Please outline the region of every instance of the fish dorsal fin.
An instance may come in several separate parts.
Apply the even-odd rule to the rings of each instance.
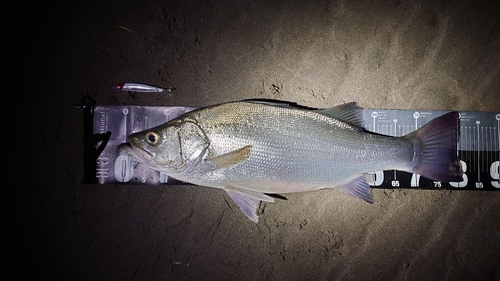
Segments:
[[[262,99],[251,99],[247,100],[244,100],[244,102],[254,103],[287,108],[292,108],[308,110],[313,110],[323,115],[341,120],[357,127],[364,127],[364,122],[362,114],[362,108],[358,106],[355,102],[352,102],[344,104],[329,108],[321,109],[317,109],[299,105],[295,103],[274,100]]]
[[[355,102],[348,103],[329,108],[322,109],[318,109],[317,112],[326,116],[335,118],[348,123],[357,127],[363,127],[364,123],[362,113],[362,108],[358,106]]]
[[[363,200],[369,203],[373,203],[374,202],[372,194],[370,185],[367,182],[367,176],[365,175],[361,175],[363,176],[357,178],[344,186],[343,186],[342,190],[351,195],[355,197]]]
[[[251,153],[252,145],[248,145],[242,148],[217,156],[206,159],[207,163],[213,165],[213,169],[216,170],[222,169],[241,163],[249,158]]]
[[[313,108],[297,104],[297,103],[285,101],[269,99],[247,99],[242,101],[244,102],[258,104],[262,104],[272,106],[287,108],[303,109],[308,110],[316,110],[316,108]]]
[[[274,202],[273,198],[263,193],[252,191],[245,189],[235,187],[230,185],[226,185],[224,189],[226,192],[238,206],[243,213],[251,220],[256,223],[258,222],[258,216],[256,212],[259,205],[261,201]]]

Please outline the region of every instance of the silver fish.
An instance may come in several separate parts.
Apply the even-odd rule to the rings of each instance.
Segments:
[[[457,155],[457,145],[459,133],[459,113],[451,112],[433,120],[416,131],[402,137],[393,137],[372,133],[363,129],[362,109],[353,102],[326,109],[311,109],[273,101],[245,100],[206,107],[190,112],[159,126],[129,135],[128,142],[119,146],[122,152],[146,166],[164,173],[178,180],[198,185],[224,189],[248,218],[257,223],[258,219],[256,211],[261,201],[274,202],[274,198],[267,194],[281,194],[316,190],[326,188],[339,187],[346,192],[367,202],[374,203],[367,177],[368,172],[394,169],[419,174],[435,181],[462,181],[462,174]]]

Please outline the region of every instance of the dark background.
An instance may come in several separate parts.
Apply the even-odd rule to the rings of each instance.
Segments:
[[[433,110],[500,111],[500,9],[497,1],[133,1],[128,0],[27,4],[16,11],[12,27],[7,22],[4,28],[16,34],[6,36],[5,59],[14,63],[7,76],[16,82],[13,87],[16,104],[4,103],[4,109],[12,106],[4,146],[9,174],[5,200],[14,221],[14,233],[6,241],[8,265],[16,279],[49,278],[53,280],[362,280],[500,280],[500,193],[475,191],[374,190],[375,204],[370,205],[333,190],[287,195],[288,200],[263,204],[260,222],[256,225],[244,217],[222,190],[193,186],[149,186],[83,185],[83,113],[71,105],[87,94],[103,105],[188,105],[201,106],[247,98],[268,98],[286,100],[313,107],[327,107],[354,100],[366,108]],[[113,84],[130,81],[177,88],[173,93],[137,94],[113,91]]]

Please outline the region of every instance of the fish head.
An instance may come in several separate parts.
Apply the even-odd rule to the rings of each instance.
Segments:
[[[189,121],[175,120],[165,124],[146,130],[134,133],[128,136],[128,143],[121,144],[119,147],[120,151],[140,163],[155,170],[171,175],[176,175],[185,173],[191,170],[200,162],[208,147],[209,143],[207,138],[204,133],[198,125]]]

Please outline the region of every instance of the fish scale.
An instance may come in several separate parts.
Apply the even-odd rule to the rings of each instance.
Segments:
[[[352,171],[351,167],[337,164],[350,160],[354,152],[347,147],[347,142],[352,141],[352,136],[342,134],[342,130],[355,131],[351,126],[324,117],[319,114],[277,107],[276,112],[276,117],[271,120],[263,114],[268,106],[257,104],[257,109],[252,105],[246,110],[240,108],[237,113],[226,116],[224,111],[218,112],[217,108],[205,111],[203,115],[196,117],[199,124],[203,127],[213,147],[213,154],[223,154],[249,144],[253,145],[253,153],[248,160],[236,167],[221,171],[200,174],[195,177],[185,178],[189,181],[202,185],[210,185],[206,180],[221,177],[225,178],[221,182],[228,181],[235,185],[242,185],[237,181],[250,182],[252,188],[265,192],[272,192],[279,188],[279,192],[286,192],[285,188],[289,188],[290,183],[286,182],[287,186],[269,186],[269,184],[251,183],[257,174],[271,179],[273,183],[279,179],[302,184],[302,189],[311,190],[326,187],[334,187],[346,181],[346,173],[341,171],[345,167]],[[301,117],[307,121],[304,117],[325,123],[320,126],[309,126],[303,122],[299,122]],[[217,134],[218,131],[228,132],[240,141],[233,141],[228,145],[225,141],[228,136]],[[242,126],[237,122],[247,123],[242,117],[253,113],[252,126]],[[274,134],[272,141],[261,142],[257,141],[263,133]],[[340,145],[332,145],[331,134],[336,134],[340,141]],[[324,129],[326,125],[334,125],[337,132],[330,132]],[[276,129],[275,123],[287,124]],[[224,116],[222,120],[211,116]],[[236,171],[246,171],[242,179],[242,174]],[[227,127],[222,127],[219,123],[226,124]],[[214,187],[224,188],[222,184]],[[375,163],[379,163],[378,159],[373,159]],[[338,170],[332,174],[332,169]],[[212,123],[219,124],[211,127]],[[340,148],[346,148],[345,152]],[[289,137],[294,138],[291,142]]]

